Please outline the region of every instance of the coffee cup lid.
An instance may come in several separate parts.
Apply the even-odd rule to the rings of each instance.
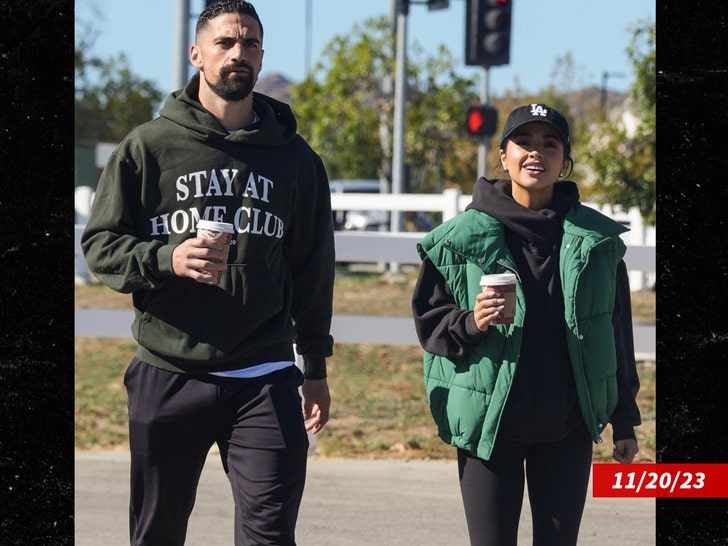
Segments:
[[[221,222],[206,220],[199,220],[197,223],[197,229],[201,229],[219,231],[227,233],[234,233],[234,226],[229,223]]]
[[[491,274],[489,275],[484,275],[481,277],[480,284],[482,286],[486,286],[507,284],[511,284],[515,283],[517,279],[515,274]]]

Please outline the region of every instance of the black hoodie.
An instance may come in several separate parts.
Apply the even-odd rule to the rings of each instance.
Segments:
[[[117,291],[132,294],[135,316],[132,331],[140,346],[136,356],[152,365],[178,372],[208,372],[245,368],[268,361],[293,360],[292,344],[295,339],[309,377],[325,375],[325,357],[333,352],[330,331],[334,270],[333,232],[328,180],[321,160],[297,133],[295,119],[288,105],[254,92],[253,108],[260,120],[255,126],[230,133],[198,101],[199,75],[195,75],[185,89],[169,96],[158,118],[134,129],[114,151],[99,181],[93,207],[81,244],[91,271],[103,282]],[[178,244],[196,234],[196,222],[201,218],[232,223],[236,229],[227,265],[218,287],[174,275],[171,254]]]
[[[567,212],[574,206],[580,206],[577,186],[571,181],[556,182],[552,201],[548,207],[535,211],[518,204],[512,197],[510,180],[487,180],[481,177],[475,185],[472,201],[467,208],[479,210],[499,220],[505,228],[506,244],[516,263],[525,298],[528,303],[523,328],[523,338],[518,366],[499,427],[500,438],[519,441],[553,441],[563,437],[581,423],[582,418],[578,408],[575,386],[566,344],[563,296],[559,276],[559,252],[562,234],[562,223]],[[485,334],[477,329],[472,311],[457,308],[445,280],[427,257],[423,262],[413,298],[413,312],[419,330],[434,333],[423,341],[425,350],[434,354],[453,356],[464,354],[482,341]],[[639,413],[631,393],[638,382],[633,351],[629,355],[631,346],[618,348],[620,400],[611,420],[615,439],[634,438],[633,425],[640,424]],[[622,261],[618,269],[618,284],[613,323],[631,341],[632,331],[629,289],[626,267]]]

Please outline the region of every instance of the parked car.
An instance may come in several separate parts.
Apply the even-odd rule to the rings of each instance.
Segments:
[[[389,212],[384,211],[333,210],[334,228],[335,230],[368,231],[389,230],[390,222]],[[376,179],[338,179],[330,181],[330,188],[332,193],[386,193],[386,184]]]

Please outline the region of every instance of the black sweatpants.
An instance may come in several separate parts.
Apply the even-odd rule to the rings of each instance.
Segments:
[[[294,531],[304,487],[308,445],[298,388],[303,382],[302,373],[295,366],[257,378],[247,379],[229,378],[206,375],[172,373],[149,365],[134,358],[126,371],[125,382],[128,394],[129,432],[131,459],[130,536],[132,546],[180,546],[184,544],[189,516],[193,508],[200,475],[210,448],[218,443],[223,466],[231,485],[235,504],[235,546],[263,545],[295,546]]]
[[[458,449],[459,478],[471,546],[516,546],[524,491],[524,478],[527,483],[532,516],[533,546],[572,546],[577,544],[578,533],[587,493],[592,457],[592,440],[583,424],[560,441],[530,444],[497,440],[490,460],[486,461],[475,457],[462,449]]]

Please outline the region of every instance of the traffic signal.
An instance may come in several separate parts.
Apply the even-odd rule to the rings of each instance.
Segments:
[[[513,0],[467,0],[466,9],[466,43],[465,64],[486,67],[509,64],[512,10]]]
[[[428,11],[447,9],[449,6],[449,0],[427,0],[427,5]]]
[[[497,125],[497,110],[488,104],[469,107],[467,113],[467,129],[470,134],[475,136],[482,137],[491,136],[495,134]]]

